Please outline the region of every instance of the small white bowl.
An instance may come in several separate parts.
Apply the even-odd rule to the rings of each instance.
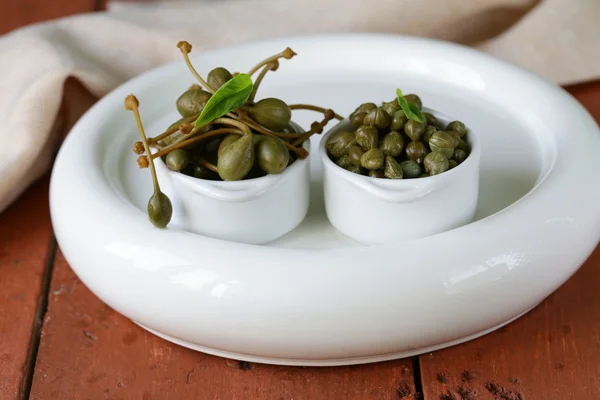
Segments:
[[[279,238],[292,230],[301,223],[308,211],[310,190],[310,165],[309,158],[303,160],[298,158],[280,174],[239,181],[215,181],[200,179],[170,170],[162,160],[156,160],[155,164],[161,189],[173,202],[173,221],[177,226],[194,233],[213,238],[249,244],[264,244]],[[310,150],[310,139],[302,145],[306,150]]]
[[[479,139],[468,129],[467,140],[472,150],[465,161],[456,167],[441,174],[422,178],[393,180],[364,176],[345,170],[334,163],[329,157],[326,150],[326,143],[331,135],[342,130],[353,131],[347,118],[327,132],[321,140],[319,151],[324,168],[324,193],[326,213],[329,220],[336,229],[353,239],[364,244],[379,244],[396,241],[416,239],[450,230],[469,223],[475,214],[479,191],[480,147]],[[442,114],[423,107],[423,111],[431,112],[439,120],[446,124],[454,120]]]

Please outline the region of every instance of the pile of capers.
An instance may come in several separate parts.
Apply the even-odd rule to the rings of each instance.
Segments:
[[[352,129],[338,131],[329,138],[326,147],[329,157],[340,167],[355,173],[372,177],[392,179],[411,179],[436,175],[456,167],[468,157],[470,148],[466,140],[467,128],[462,121],[453,121],[445,125],[429,112],[421,112],[422,102],[419,96],[414,93],[403,96],[407,103],[412,103],[418,117],[411,113],[407,114],[402,108],[398,99],[383,103],[379,106],[372,102],[362,103],[348,116]]]
[[[255,100],[258,88],[267,73],[279,69],[279,59],[292,59],[296,54],[290,47],[260,62],[247,73],[233,73],[221,66],[212,69],[205,80],[194,68],[188,56],[192,47],[188,42],[182,41],[177,44],[191,73],[199,83],[193,84],[176,99],[175,106],[180,117],[163,132],[155,137],[146,138],[139,111],[139,101],[131,94],[125,100],[125,108],[134,113],[141,139],[134,143],[133,150],[138,156],[137,163],[142,168],[150,168],[155,191],[148,203],[148,215],[154,226],[165,228],[172,216],[172,206],[168,197],[161,192],[154,166],[154,159],[161,159],[169,169],[199,179],[230,181],[257,178],[270,174],[280,174],[298,158],[305,159],[309,153],[303,146],[312,134],[321,134],[331,119],[344,119],[332,110],[308,104],[286,104],[283,100],[273,97]],[[299,131],[292,126],[292,110],[314,110],[323,114],[322,120],[313,122],[308,131]],[[252,82],[252,76],[258,72],[256,79]]]

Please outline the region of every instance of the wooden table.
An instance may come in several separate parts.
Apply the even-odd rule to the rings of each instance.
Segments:
[[[48,176],[29,189],[13,206],[0,215],[0,400],[27,399],[127,399],[155,400],[172,399],[272,399],[277,400],[320,399],[531,400],[600,399],[600,247],[570,280],[530,313],[502,329],[462,345],[412,358],[367,365],[330,368],[283,367],[237,362],[195,352],[169,343],[146,332],[102,303],[79,281],[63,258],[53,238],[48,209]],[[93,0],[61,1],[29,0],[36,12],[26,12],[17,5],[23,2],[3,2],[0,6],[0,33],[27,23],[68,14],[102,8],[102,3]],[[74,121],[96,100],[75,81],[67,81],[62,112],[64,133],[68,132]],[[567,88],[600,121],[600,80]]]

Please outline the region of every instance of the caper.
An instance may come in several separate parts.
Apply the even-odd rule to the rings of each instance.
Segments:
[[[406,147],[405,151],[408,158],[418,163],[422,163],[424,158],[427,153],[427,149],[422,142],[410,142]]]
[[[403,179],[403,171],[401,167],[397,161],[392,157],[388,155],[385,159],[384,176],[389,179]]]
[[[211,94],[201,89],[197,89],[193,88],[186,91],[177,99],[176,103],[176,107],[178,111],[182,117],[189,117],[200,113],[208,100],[211,98]]]
[[[393,130],[398,131],[402,129],[407,121],[408,120],[403,110],[397,110],[392,116],[392,121],[390,125],[390,129]]]
[[[404,161],[399,164],[402,169],[404,178],[417,178],[422,172],[421,166],[415,161],[413,160],[408,160]]]
[[[451,158],[454,152],[455,144],[455,137],[446,132],[442,131],[434,132],[429,141],[429,146],[432,151],[439,151],[445,154],[446,158]]]
[[[377,105],[376,104],[371,102],[367,102],[360,105],[354,112],[355,113],[365,112],[368,113],[375,109],[377,109]]]
[[[380,107],[369,112],[364,119],[364,124],[370,124],[381,130],[388,128],[391,122],[391,118],[390,114]]]
[[[425,143],[429,143],[429,141],[431,137],[434,133],[438,131],[434,126],[427,126],[424,133],[423,132],[422,141]]]
[[[344,155],[335,161],[335,165],[336,164],[342,168],[346,169],[354,165],[348,155]]]
[[[400,110],[401,108],[397,100],[393,101],[387,102],[383,102],[382,107],[391,117],[395,112]]]
[[[156,191],[150,198],[147,205],[147,211],[150,221],[157,227],[161,228],[165,228],[171,220],[172,214],[172,204],[169,198],[165,194],[160,191]]]
[[[174,171],[179,171],[186,167],[189,163],[191,159],[189,152],[185,150],[181,149],[176,149],[171,151],[167,154],[165,158],[166,158],[165,162],[168,168]]]
[[[376,148],[372,148],[364,153],[361,158],[361,166],[369,170],[374,170],[378,169],[382,167],[384,163],[384,155],[381,149]]]
[[[279,174],[285,169],[288,164],[290,156],[288,151],[284,143],[280,138],[260,135],[264,137],[255,145],[255,156],[260,167],[264,171],[269,174]]]
[[[349,167],[345,169],[356,174],[361,174],[361,176],[363,172],[360,166],[352,165]]]
[[[455,160],[452,159],[448,161],[449,163],[449,169],[451,169],[455,168],[458,164]]]
[[[376,127],[372,125],[363,125],[357,129],[355,135],[356,139],[356,143],[362,147],[366,151],[367,151],[378,146],[378,131]]]
[[[362,125],[365,118],[367,114],[366,112],[359,112],[361,113],[353,114],[351,115],[350,120],[351,126],[355,129],[357,129]]]
[[[400,155],[403,149],[404,145],[404,141],[401,134],[396,131],[391,131],[383,137],[381,142],[380,147],[384,154],[384,155],[389,156],[396,157]]]
[[[466,152],[467,154],[470,151],[469,146],[466,141],[465,141],[461,139],[456,147]]]
[[[352,145],[348,151],[348,155],[350,159],[353,164],[360,167],[361,166],[360,159],[364,153],[364,152],[363,148],[357,145]]]
[[[425,170],[431,176],[439,174],[444,172],[449,169],[449,164],[448,159],[444,153],[440,151],[433,151],[427,155],[423,162]]]
[[[226,181],[235,181],[243,179],[253,166],[255,158],[254,145],[252,134],[246,132],[243,136],[226,147],[218,158],[217,167],[218,173],[221,178]]]
[[[198,164],[193,166],[192,170],[192,174],[194,177],[199,179],[214,180],[218,179],[218,175],[214,172],[203,166],[203,165]]]
[[[433,114],[428,112],[425,112],[421,114],[426,118],[426,122],[427,124],[432,126],[437,127],[439,123],[437,119]]]
[[[217,67],[210,71],[207,77],[207,83],[215,89],[218,89],[233,77],[231,73],[225,68],[221,67]]]
[[[422,102],[419,96],[415,94],[409,94],[404,96],[404,98],[409,102],[411,102],[415,104],[418,108],[420,111],[422,108]]]
[[[229,134],[226,136],[220,141],[217,152],[217,156],[220,156],[225,148],[230,144],[234,142],[240,138],[241,136],[237,134]],[[256,139],[264,137],[264,135],[254,135],[255,140]]]
[[[466,152],[461,149],[457,148],[458,149],[455,149],[453,154],[452,159],[456,161],[457,164],[461,164],[466,159],[468,155],[467,152]]]
[[[384,178],[384,173],[382,170],[378,169],[379,170],[373,170],[369,171],[368,175],[369,177],[380,178]]]
[[[458,133],[459,137],[462,138],[465,136],[466,132],[466,127],[464,123],[460,121],[451,121],[447,126],[445,130],[448,131],[453,131],[457,133]]]
[[[288,105],[282,100],[275,98],[266,98],[259,101],[252,107],[248,109],[249,115],[257,122],[266,128],[275,131],[281,131],[289,126],[291,119],[291,111]]]
[[[404,127],[404,131],[412,141],[419,141],[421,137],[425,131],[427,125],[424,123],[420,123],[414,120],[410,120],[406,122]]]
[[[338,131],[329,138],[326,144],[326,149],[330,156],[336,159],[348,153],[348,150],[356,143],[355,136],[352,132],[346,131]]]

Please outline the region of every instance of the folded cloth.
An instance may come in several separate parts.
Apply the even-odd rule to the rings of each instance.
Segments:
[[[95,96],[101,96],[125,81],[146,70],[181,57],[172,47],[178,41],[184,39],[192,43],[195,51],[227,45],[237,42],[286,35],[343,32],[370,32],[414,35],[441,39],[469,45],[531,70],[551,81],[563,84],[600,77],[600,0],[481,0],[475,1],[449,0],[205,0],[197,2],[113,3],[106,12],[80,15],[22,28],[0,38],[0,139],[4,145],[0,147],[0,213],[50,167],[57,143],[52,127],[62,100],[63,84],[68,77],[77,77]]]

